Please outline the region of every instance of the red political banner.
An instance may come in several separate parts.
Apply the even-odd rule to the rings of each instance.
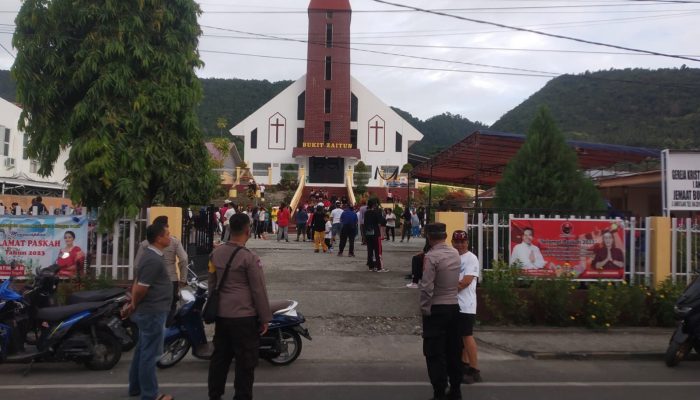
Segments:
[[[510,220],[510,263],[523,269],[523,275],[531,277],[556,277],[569,272],[577,280],[619,280],[624,278],[625,268],[625,235],[623,222],[619,220],[541,219],[515,218]]]

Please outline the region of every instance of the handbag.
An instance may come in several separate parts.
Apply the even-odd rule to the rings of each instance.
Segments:
[[[210,324],[215,322],[218,312],[218,308],[220,300],[219,289],[221,282],[225,281],[229,269],[234,258],[238,251],[244,247],[239,247],[234,250],[227,263],[221,278],[217,283],[217,286],[210,291],[206,302],[202,310],[202,318],[205,323]]]

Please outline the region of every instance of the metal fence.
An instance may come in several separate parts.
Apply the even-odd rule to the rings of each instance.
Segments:
[[[700,226],[689,218],[672,218],[671,223],[671,277],[674,282],[682,282],[689,283],[700,267]]]
[[[561,218],[596,219],[609,219],[601,216],[594,217],[586,215],[570,215],[566,216],[552,215],[509,214],[489,213],[468,214],[467,230],[471,241],[471,247],[479,259],[482,269],[491,269],[496,260],[510,261],[510,227],[509,222],[511,218],[548,218],[557,219]],[[633,217],[626,219],[616,219],[624,225],[626,231],[625,250],[626,257],[625,278],[631,283],[637,283],[650,284],[652,276],[649,251],[651,235],[651,218],[649,217],[639,219]],[[700,234],[695,231],[694,241],[696,248],[700,239]]]

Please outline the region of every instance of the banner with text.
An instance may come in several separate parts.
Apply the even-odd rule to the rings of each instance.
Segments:
[[[700,210],[700,152],[680,152],[665,150],[662,153],[662,169],[664,210],[667,216],[669,211],[696,211]]]
[[[515,218],[510,220],[510,263],[522,267],[524,276],[537,277],[556,277],[569,272],[577,280],[619,280],[624,278],[625,266],[625,235],[623,222],[618,220],[539,219]]]
[[[3,215],[0,219],[0,278],[7,278],[11,274],[18,277],[35,272],[36,267],[40,266],[45,267],[55,263],[64,251],[66,244],[64,237],[68,230],[74,234],[74,246],[85,252],[87,251],[88,227],[88,221],[86,216],[25,216]],[[13,261],[15,262],[15,269],[10,268]]]

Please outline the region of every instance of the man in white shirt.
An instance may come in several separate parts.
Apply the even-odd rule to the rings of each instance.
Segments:
[[[469,244],[467,233],[462,230],[455,230],[452,236],[452,246],[459,252],[461,261],[458,289],[458,300],[460,309],[459,320],[460,328],[463,340],[462,361],[464,365],[464,373],[463,382],[469,384],[482,381],[478,367],[477,345],[473,335],[473,328],[475,323],[477,306],[476,288],[480,272],[479,260],[473,253],[469,251]]]
[[[224,236],[222,240],[223,242],[227,242],[228,241],[230,236],[229,227],[230,218],[234,215],[236,214],[236,208],[235,204],[231,203],[228,208],[223,217],[224,221],[223,223],[224,225],[225,232]]]
[[[543,257],[539,248],[532,244],[534,234],[534,230],[527,226],[523,231],[522,242],[513,247],[510,260],[511,264],[520,263],[522,269],[541,269],[547,264]]]
[[[342,225],[340,221],[341,216],[344,210],[341,206],[340,201],[336,201],[335,207],[331,212],[331,216],[332,230],[331,235],[333,243],[337,235],[339,235],[341,230]]]

